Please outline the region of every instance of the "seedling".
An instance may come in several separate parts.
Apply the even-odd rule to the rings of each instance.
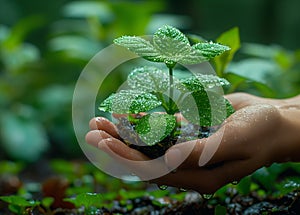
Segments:
[[[100,208],[102,201],[101,203],[102,198],[101,194],[91,193],[82,193],[73,198],[65,198],[64,200],[72,203],[78,208],[82,206],[84,207],[84,213],[88,215],[97,214],[98,209],[97,208],[98,205]]]
[[[118,114],[126,115],[128,117],[119,117],[117,125],[119,134],[123,141],[131,147],[140,150],[148,156],[154,158],[163,155],[168,148],[176,143],[198,138],[207,137],[216,126],[221,124],[234,110],[228,101],[218,92],[218,88],[229,85],[228,81],[215,75],[198,73],[194,74],[186,70],[184,71],[188,77],[181,78],[176,75],[183,72],[175,68],[178,65],[185,66],[183,65],[199,64],[207,61],[231,49],[227,46],[216,43],[203,41],[191,45],[187,37],[177,29],[171,26],[165,25],[155,32],[151,41],[135,36],[123,36],[114,40],[115,44],[122,46],[141,57],[151,62],[165,64],[167,72],[155,66],[145,66],[134,68],[128,76],[127,81],[130,89],[123,90],[111,95],[103,101],[99,108],[102,111]],[[183,121],[177,120],[178,113],[184,117]],[[158,112],[161,107],[163,111]]]

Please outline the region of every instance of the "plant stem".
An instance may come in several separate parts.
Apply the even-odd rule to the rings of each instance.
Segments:
[[[173,67],[169,67],[169,82],[170,86],[169,84],[170,89],[168,90],[170,90],[169,93],[169,113],[170,111],[172,115],[174,113],[172,113],[173,111],[173,101],[172,99],[174,95],[172,94],[174,94],[173,85],[174,80],[173,77]]]

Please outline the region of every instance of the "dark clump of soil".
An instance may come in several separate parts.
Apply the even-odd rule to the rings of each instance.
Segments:
[[[164,155],[168,148],[176,144],[200,138],[205,138],[209,136],[216,131],[216,127],[200,127],[202,126],[187,123],[183,123],[181,126],[176,128],[176,130],[172,133],[176,135],[170,135],[163,139],[161,142],[151,146],[148,145],[141,140],[135,130],[134,131],[135,126],[133,123],[129,122],[127,118],[123,117],[125,118],[120,118],[116,126],[118,129],[119,135],[122,141],[130,147],[139,151],[146,155],[150,158],[154,159]]]

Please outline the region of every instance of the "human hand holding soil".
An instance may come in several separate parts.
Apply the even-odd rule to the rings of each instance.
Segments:
[[[145,161],[150,159],[136,150],[130,148],[120,141],[116,127],[109,121],[103,118],[95,118],[91,120],[90,125],[91,130],[86,136],[86,141],[90,144],[103,150],[111,156],[126,165],[136,173],[150,172],[161,167],[167,167],[177,170],[151,181],[154,183],[195,190],[201,193],[212,193],[224,185],[230,182],[239,180],[245,176],[250,174],[262,166],[267,166],[275,162],[296,161],[300,161],[300,96],[289,99],[281,100],[261,98],[243,93],[237,93],[226,96],[233,105],[237,111],[226,120],[218,131],[208,138],[199,139],[174,145],[167,151],[164,157],[164,163],[157,161],[157,167],[142,165],[133,165],[132,161]]]

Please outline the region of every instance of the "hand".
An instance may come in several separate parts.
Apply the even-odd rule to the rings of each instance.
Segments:
[[[151,181],[155,183],[195,190],[201,193],[211,193],[229,182],[239,180],[245,176],[250,174],[260,167],[269,165],[274,162],[284,161],[286,157],[298,157],[295,155],[291,155],[297,144],[286,144],[294,141],[287,141],[290,135],[295,136],[295,131],[300,131],[292,128],[300,125],[297,121],[290,120],[290,118],[283,117],[282,111],[286,105],[290,105],[292,100],[273,100],[260,98],[246,94],[239,94],[227,95],[237,111],[225,121],[221,128],[214,134],[208,138],[178,144],[170,148],[166,153],[164,160],[168,168],[172,169],[177,168],[177,172],[167,174]],[[107,152],[117,159],[124,158],[138,161],[149,160],[146,156],[139,152],[128,147],[118,139],[117,131],[115,126],[107,120],[102,118],[96,118],[90,121],[91,130],[86,137],[87,142]],[[128,168],[131,168],[138,172],[141,168],[145,172],[149,172],[153,171],[153,166],[134,166],[128,161]],[[191,154],[186,154],[191,148],[193,146]],[[181,156],[188,158],[182,162]],[[160,161],[159,167],[165,167]],[[216,150],[213,155],[208,152]],[[283,133],[287,129],[291,131]],[[298,110],[295,114],[299,114]]]

